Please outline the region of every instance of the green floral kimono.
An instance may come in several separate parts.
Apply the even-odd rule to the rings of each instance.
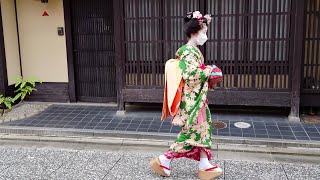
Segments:
[[[170,150],[176,153],[184,153],[189,151],[195,147],[211,148],[212,144],[212,124],[210,111],[207,104],[208,82],[212,70],[212,66],[203,66],[204,60],[202,53],[196,48],[190,45],[185,45],[178,49],[176,56],[180,60],[179,65],[182,75],[184,81],[184,85],[181,99],[180,108],[177,113],[172,120],[172,124],[182,126],[182,131],[178,135],[176,142],[171,145]],[[199,120],[200,114],[204,114],[204,120],[200,123]]]

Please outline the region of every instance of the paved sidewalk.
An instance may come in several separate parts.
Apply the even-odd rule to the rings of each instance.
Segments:
[[[152,173],[148,166],[149,160],[165,152],[165,149],[158,148],[130,146],[91,145],[73,144],[22,142],[0,141],[0,179],[6,180],[17,179],[24,179],[43,180],[50,179],[86,180],[90,179],[95,180],[151,180],[155,179],[178,180],[190,180],[197,179],[196,175],[198,162],[186,159],[178,159],[173,161],[172,166],[172,177],[168,178],[159,177]],[[319,163],[320,157],[294,156],[258,153],[225,152],[221,151],[217,157],[214,151],[214,157],[213,164],[218,164],[224,171],[224,175],[218,179],[235,180],[247,180],[251,179],[258,180],[317,180],[320,175],[320,167]]]
[[[163,122],[160,120],[161,114],[161,109],[152,109],[148,108],[140,109],[130,109],[122,116],[116,114],[116,107],[98,106],[68,105],[54,105],[41,113],[29,118],[10,122],[0,123],[0,133],[11,133],[3,130],[7,127],[8,129],[17,128],[28,130],[32,128],[57,130],[74,131],[88,131],[90,132],[98,130],[100,132],[127,132],[133,134],[147,134],[170,135],[174,136],[180,131],[180,127],[171,126],[169,119]],[[278,115],[246,113],[212,113],[212,119],[225,122],[228,127],[224,129],[214,130],[213,134],[221,137],[258,139],[283,140],[291,140],[299,142],[320,142],[320,124],[315,125],[302,123],[289,123],[287,117],[283,115]],[[245,122],[251,125],[251,127],[242,129],[237,128],[234,124],[237,122]]]

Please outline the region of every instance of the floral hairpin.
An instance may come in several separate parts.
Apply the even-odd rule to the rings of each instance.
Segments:
[[[210,23],[212,19],[210,14],[206,14],[204,17],[199,11],[195,11],[193,12],[189,12],[187,15],[187,17],[191,19],[192,18],[198,19],[199,24],[200,26],[203,22],[207,22],[208,24]]]
[[[212,20],[211,15],[212,14],[206,14],[204,17],[207,21],[208,24],[210,24]]]

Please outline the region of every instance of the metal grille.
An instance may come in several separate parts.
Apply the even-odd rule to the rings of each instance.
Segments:
[[[305,22],[306,20],[305,39],[304,43],[305,45],[304,53],[303,74],[303,90],[309,90],[313,92],[320,92],[320,36],[320,0],[308,0],[306,7],[306,15]]]
[[[85,101],[96,98],[100,101],[108,101],[116,99],[116,78],[114,56],[113,16],[113,10],[112,1],[96,0],[73,0],[71,4],[72,8],[72,24],[75,68],[76,88],[78,100]]]
[[[213,22],[210,26],[208,32],[209,40],[204,48],[205,62],[210,64],[214,63],[221,67],[225,75],[224,83],[221,85],[226,88],[260,90],[261,89],[275,89],[289,91],[290,86],[289,77],[289,56],[291,0],[208,0],[204,1],[188,0],[177,0],[173,1],[165,0],[128,0],[124,1],[125,7],[125,31],[126,59],[125,57],[126,79],[125,84],[127,88],[161,88],[164,83],[163,75],[164,71],[164,64],[168,59],[173,58],[176,50],[187,41],[183,31],[183,17],[189,11],[200,9],[202,6],[205,10],[213,15]]]

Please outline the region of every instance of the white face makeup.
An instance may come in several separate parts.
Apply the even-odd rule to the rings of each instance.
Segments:
[[[203,27],[199,32],[207,33],[208,28],[206,24],[203,24]]]
[[[204,24],[203,23],[203,28],[199,31],[195,37],[195,38],[197,45],[198,45],[202,46],[208,39],[207,35],[206,32],[207,34],[207,29],[208,29],[206,25]]]
[[[201,26],[202,28],[198,31],[199,32],[195,34],[191,34],[191,38],[190,38],[189,42],[192,42],[193,46],[199,45],[202,46],[208,39],[207,35],[207,31],[208,29],[206,24],[202,24]]]

